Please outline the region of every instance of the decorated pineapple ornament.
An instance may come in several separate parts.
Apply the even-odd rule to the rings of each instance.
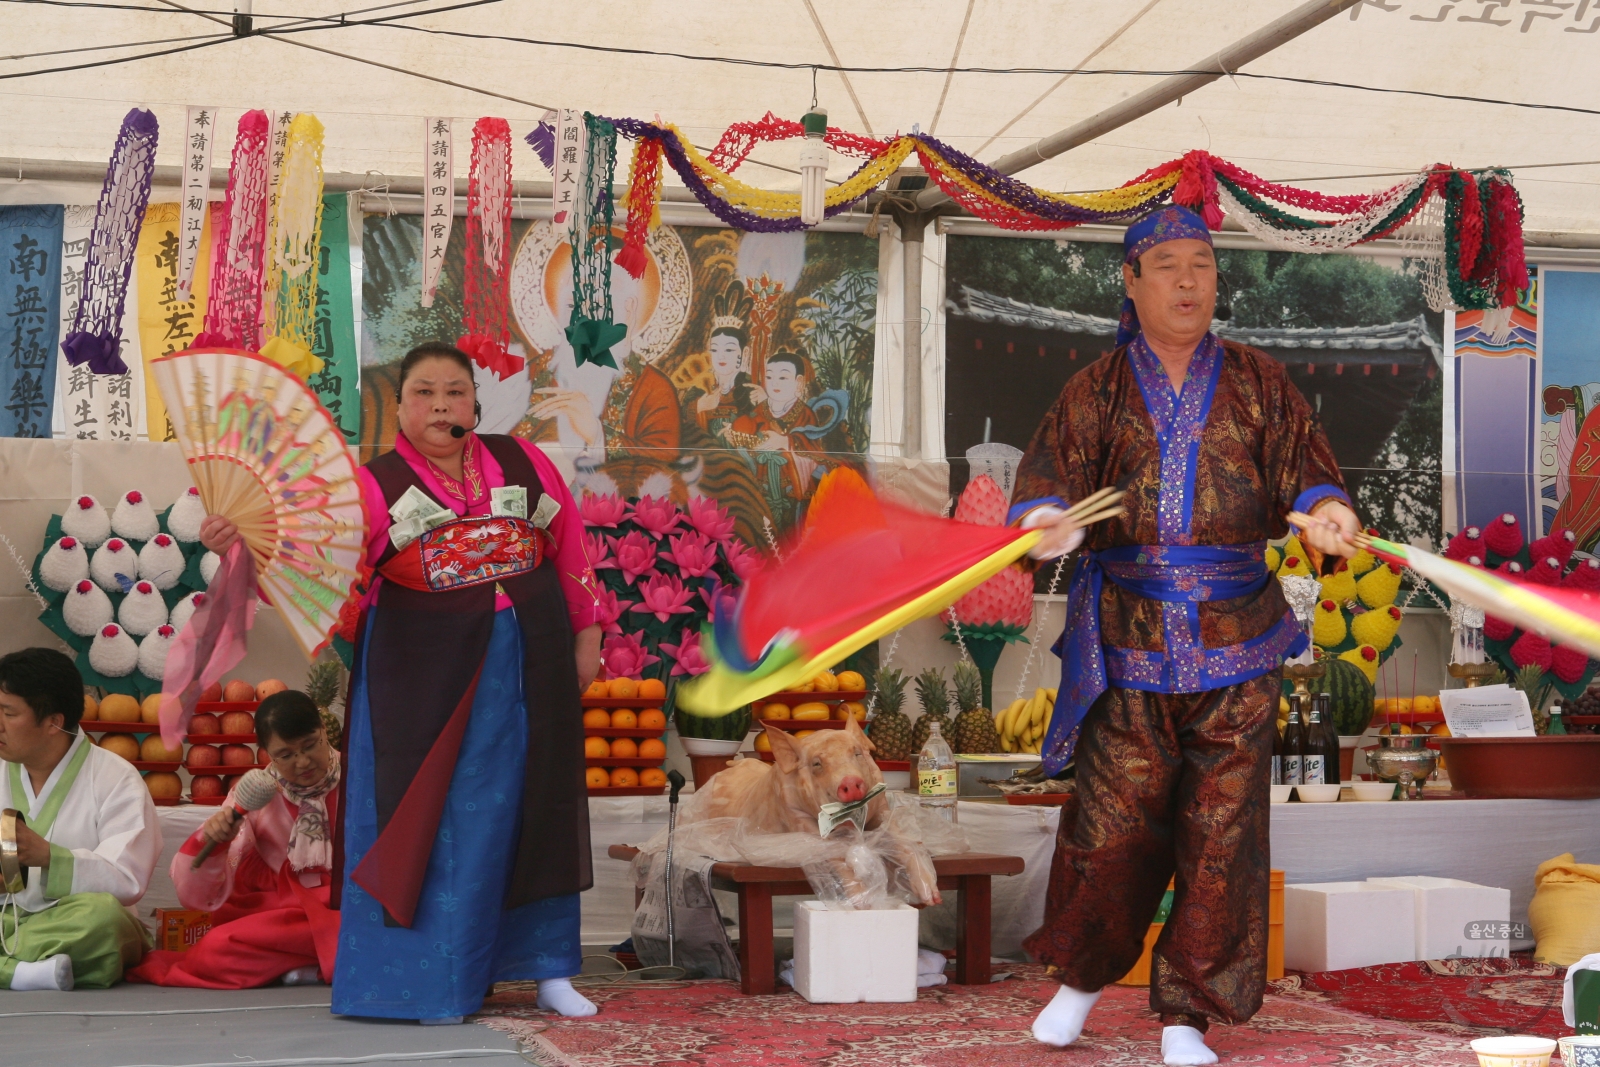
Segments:
[[[46,550],[39,564],[40,577],[48,589],[64,593],[89,576],[89,556],[81,541],[71,536],[65,536],[60,538]]]
[[[127,541],[119,537],[113,537],[104,542],[93,554],[90,561],[90,578],[108,593],[120,594],[126,592],[138,578],[138,556]]]
[[[63,533],[75,537],[89,549],[96,549],[111,536],[111,525],[109,515],[93,496],[83,494],[70,503],[62,515],[61,526]]]
[[[907,681],[901,670],[882,666],[874,675],[875,699],[876,710],[868,726],[868,733],[876,751],[876,758],[888,761],[908,760],[911,754],[912,724],[902,709]]]
[[[950,725],[949,716],[949,695],[943,670],[929,667],[916,677],[915,688],[923,709],[922,713],[917,719],[912,730],[911,749],[912,754],[920,752],[926,742],[934,722],[938,723],[942,735],[948,739]]]
[[[1291,576],[1314,576],[1306,552],[1296,536],[1291,536],[1285,543],[1282,550],[1282,557],[1277,571],[1278,577]]]
[[[1008,643],[1027,640],[1024,634],[1032,619],[1033,597],[1033,577],[1015,564],[1006,568],[959,599],[946,616],[947,630],[943,639],[963,646],[977,667],[982,683],[982,705],[992,706],[992,674],[1001,653]],[[1008,507],[1008,496],[988,474],[980,474],[970,480],[959,501],[953,515],[954,520],[982,526],[1004,526]]]
[[[1345,642],[1348,630],[1342,607],[1338,602],[1331,599],[1323,599],[1318,602],[1315,609],[1312,635],[1314,644],[1330,649]]]
[[[1362,670],[1369,682],[1375,684],[1380,660],[1378,650],[1370,645],[1364,644],[1338,654],[1339,659],[1353,664]]]
[[[187,625],[195,611],[205,602],[206,594],[202,592],[195,592],[181,600],[171,609],[170,623],[176,630],[181,631]]]
[[[111,516],[111,529],[114,534],[132,541],[145,542],[155,536],[159,529],[159,522],[155,512],[143,493],[137,490],[129,490],[118,502]]]
[[[169,611],[160,593],[151,582],[142,580],[134,584],[124,598],[117,612],[118,621],[132,636],[141,637],[168,623]]]
[[[62,604],[64,622],[71,632],[82,637],[91,637],[114,618],[114,608],[106,592],[92,580],[84,579],[78,582],[66,596]]]
[[[174,537],[166,533],[159,533],[145,543],[138,555],[138,565],[139,577],[152,583],[157,589],[165,591],[174,587],[182,576],[186,563],[185,558]]]
[[[962,661],[955,666],[953,678],[956,701],[959,711],[951,727],[950,740],[954,752],[966,754],[983,754],[1003,751],[991,712],[982,699],[983,681],[976,665],[968,661]]]
[[[1330,599],[1342,605],[1357,597],[1357,579],[1347,560],[1340,559],[1335,565],[1333,572],[1320,578],[1321,592],[1324,599]]]
[[[1350,626],[1351,636],[1362,645],[1368,645],[1380,650],[1387,648],[1397,635],[1403,616],[1399,608],[1392,604],[1387,607],[1368,611],[1355,615]]]
[[[138,664],[138,646],[122,627],[114,623],[107,623],[96,633],[89,650],[89,662],[92,669],[108,678],[118,678],[132,674]]]
[[[206,510],[202,501],[197,487],[192,486],[181,494],[168,513],[166,522],[168,531],[182,543],[191,544],[199,541],[200,528],[206,514]]]
[[[161,681],[164,676],[165,664],[177,631],[170,625],[161,625],[140,642],[138,652],[138,669],[141,674],[155,681]]]

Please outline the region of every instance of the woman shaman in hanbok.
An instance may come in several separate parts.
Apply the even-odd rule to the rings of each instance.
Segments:
[[[396,448],[364,465],[360,475],[369,521],[368,560],[376,571],[360,623],[345,744],[341,844],[335,858],[340,928],[331,1007],[335,1014],[455,1022],[477,1010],[493,981],[537,979],[539,1006],[568,1015],[590,1015],[597,1009],[567,981],[580,970],[579,893],[592,884],[580,695],[599,665],[596,582],[584,549],[579,512],[554,465],[535,445],[509,437],[475,435],[475,389],[470,359],[456,348],[431,342],[410,351],[401,364]],[[202,539],[219,552],[233,536],[225,519],[211,518]]]

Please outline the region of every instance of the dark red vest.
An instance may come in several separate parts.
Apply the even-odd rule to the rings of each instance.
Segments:
[[[374,609],[363,620],[379,837],[352,875],[401,925],[410,926],[495,618],[495,584],[484,584],[434,593],[383,582]],[[524,640],[524,692],[527,706],[528,742],[520,824],[505,831],[517,835],[516,856],[503,907],[510,909],[537,899],[579,892],[592,886],[582,714],[569,616],[554,559],[547,553],[538,568],[499,581],[513,603]],[[505,484],[525,486],[530,509],[544,492],[537,472],[518,442],[500,434],[478,438],[503,469]],[[391,507],[412,485],[436,500],[414,469],[395,451],[367,463]],[[391,545],[379,562],[380,566],[396,552]]]

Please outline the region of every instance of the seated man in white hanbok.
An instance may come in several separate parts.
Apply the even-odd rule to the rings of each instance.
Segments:
[[[138,772],[125,759],[99,748],[77,729],[84,704],[82,679],[70,658],[51,649],[31,648],[0,657],[0,801],[0,808],[18,810],[17,851],[27,882],[18,893],[0,892],[0,990],[70,990],[76,986],[105,988],[120,980],[125,969],[136,964],[151,943],[147,931],[128,909],[143,897],[163,846],[153,801]]]

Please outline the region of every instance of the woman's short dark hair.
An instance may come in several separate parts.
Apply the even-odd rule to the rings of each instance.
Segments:
[[[43,723],[50,715],[59,714],[63,717],[63,729],[68,732],[75,731],[84,709],[84,687],[82,679],[72,659],[57,650],[33,646],[0,657],[0,690],[25,702],[33,712],[36,722]]]
[[[286,690],[267,697],[261,701],[255,714],[256,734],[258,745],[265,747],[273,736],[287,742],[295,742],[313,733],[322,726],[320,710],[305,692]]]
[[[475,382],[472,360],[467,354],[457,347],[441,341],[429,341],[416,346],[406,353],[401,362],[397,389],[403,389],[404,383],[416,365],[428,359],[441,358],[455,363]]]

